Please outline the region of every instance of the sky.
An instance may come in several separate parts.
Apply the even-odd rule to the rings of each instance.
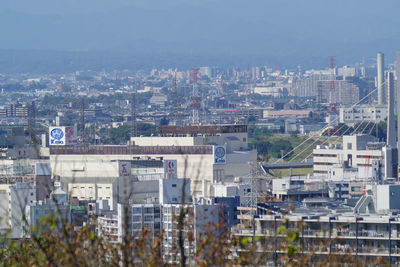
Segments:
[[[258,57],[321,57],[336,56],[338,61],[346,59],[357,60],[373,58],[379,50],[384,52],[389,59],[394,59],[395,50],[400,47],[400,0],[338,0],[332,1],[310,0],[131,0],[18,0],[9,1],[0,0],[0,49],[30,50],[97,51],[125,52],[135,54],[164,54],[222,56],[231,57],[239,56]]]

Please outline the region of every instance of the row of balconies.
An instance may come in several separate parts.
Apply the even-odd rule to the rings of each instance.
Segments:
[[[378,232],[371,230],[359,230],[357,234],[356,231],[350,230],[349,231],[345,230],[339,231],[335,228],[330,235],[331,238],[354,238],[366,239],[364,238],[371,239],[389,239],[389,232],[382,232],[378,231]],[[300,235],[306,238],[329,238],[329,231],[305,229],[305,230],[300,231]],[[276,235],[278,237],[283,237],[286,235],[281,235],[273,229],[270,230],[266,229],[261,230],[261,231],[257,229],[255,232],[256,235],[264,235],[272,237]],[[234,233],[241,235],[253,235],[253,229],[236,229]],[[397,230],[393,230],[391,234],[391,239],[400,239],[400,234]],[[297,229],[288,229],[288,231],[298,231],[298,227]]]

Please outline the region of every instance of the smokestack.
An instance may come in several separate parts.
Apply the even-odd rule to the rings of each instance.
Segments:
[[[394,76],[393,72],[388,72],[387,75],[388,100],[388,110],[387,131],[387,145],[392,148],[396,148],[396,136],[395,129],[394,108]]]
[[[385,99],[384,84],[384,54],[380,52],[378,52],[377,55],[377,76],[378,96],[378,105],[381,105],[386,103]]]
[[[397,122],[397,129],[398,151],[398,160],[400,157],[400,50],[397,50],[396,53],[396,78],[395,76],[396,90],[395,95],[397,102],[396,100],[397,114],[398,117]]]

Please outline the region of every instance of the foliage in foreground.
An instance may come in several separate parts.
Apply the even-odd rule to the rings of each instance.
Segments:
[[[280,225],[276,237],[269,237],[253,235],[247,236],[232,236],[226,232],[216,235],[218,228],[222,229],[223,225],[210,226],[210,231],[198,238],[196,249],[190,260],[173,263],[166,262],[162,256],[162,235],[153,239],[153,232],[143,229],[139,237],[126,236],[121,243],[112,243],[108,239],[96,234],[94,224],[82,228],[78,231],[74,231],[73,226],[61,224],[55,217],[42,218],[41,225],[33,230],[29,239],[14,241],[1,239],[3,246],[0,250],[0,266],[261,266],[266,265],[267,262],[274,262],[275,266],[364,266],[368,263],[347,253],[340,255],[326,254],[321,257],[317,252],[326,249],[333,240],[322,240],[315,245],[315,250],[305,250],[305,245],[300,236],[302,224],[297,224],[296,229]],[[367,262],[374,266],[388,266],[387,260],[377,257],[373,262]],[[194,242],[193,232],[187,232],[186,236],[190,242]],[[175,241],[174,247],[177,254],[179,250],[179,242]],[[284,219],[282,223],[287,224]],[[279,251],[279,255],[274,252]],[[250,226],[247,230],[251,230]]]

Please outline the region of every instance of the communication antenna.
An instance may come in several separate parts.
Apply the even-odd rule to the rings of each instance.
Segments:
[[[260,163],[256,162],[249,162],[250,169],[250,173],[248,176],[249,181],[248,184],[250,185],[251,189],[250,193],[247,196],[248,201],[247,206],[254,208],[253,210],[252,208],[252,216],[253,214],[254,216],[253,211],[254,213],[257,207],[258,199],[263,196],[263,193],[258,184],[259,180],[265,177],[265,172],[262,167]]]

